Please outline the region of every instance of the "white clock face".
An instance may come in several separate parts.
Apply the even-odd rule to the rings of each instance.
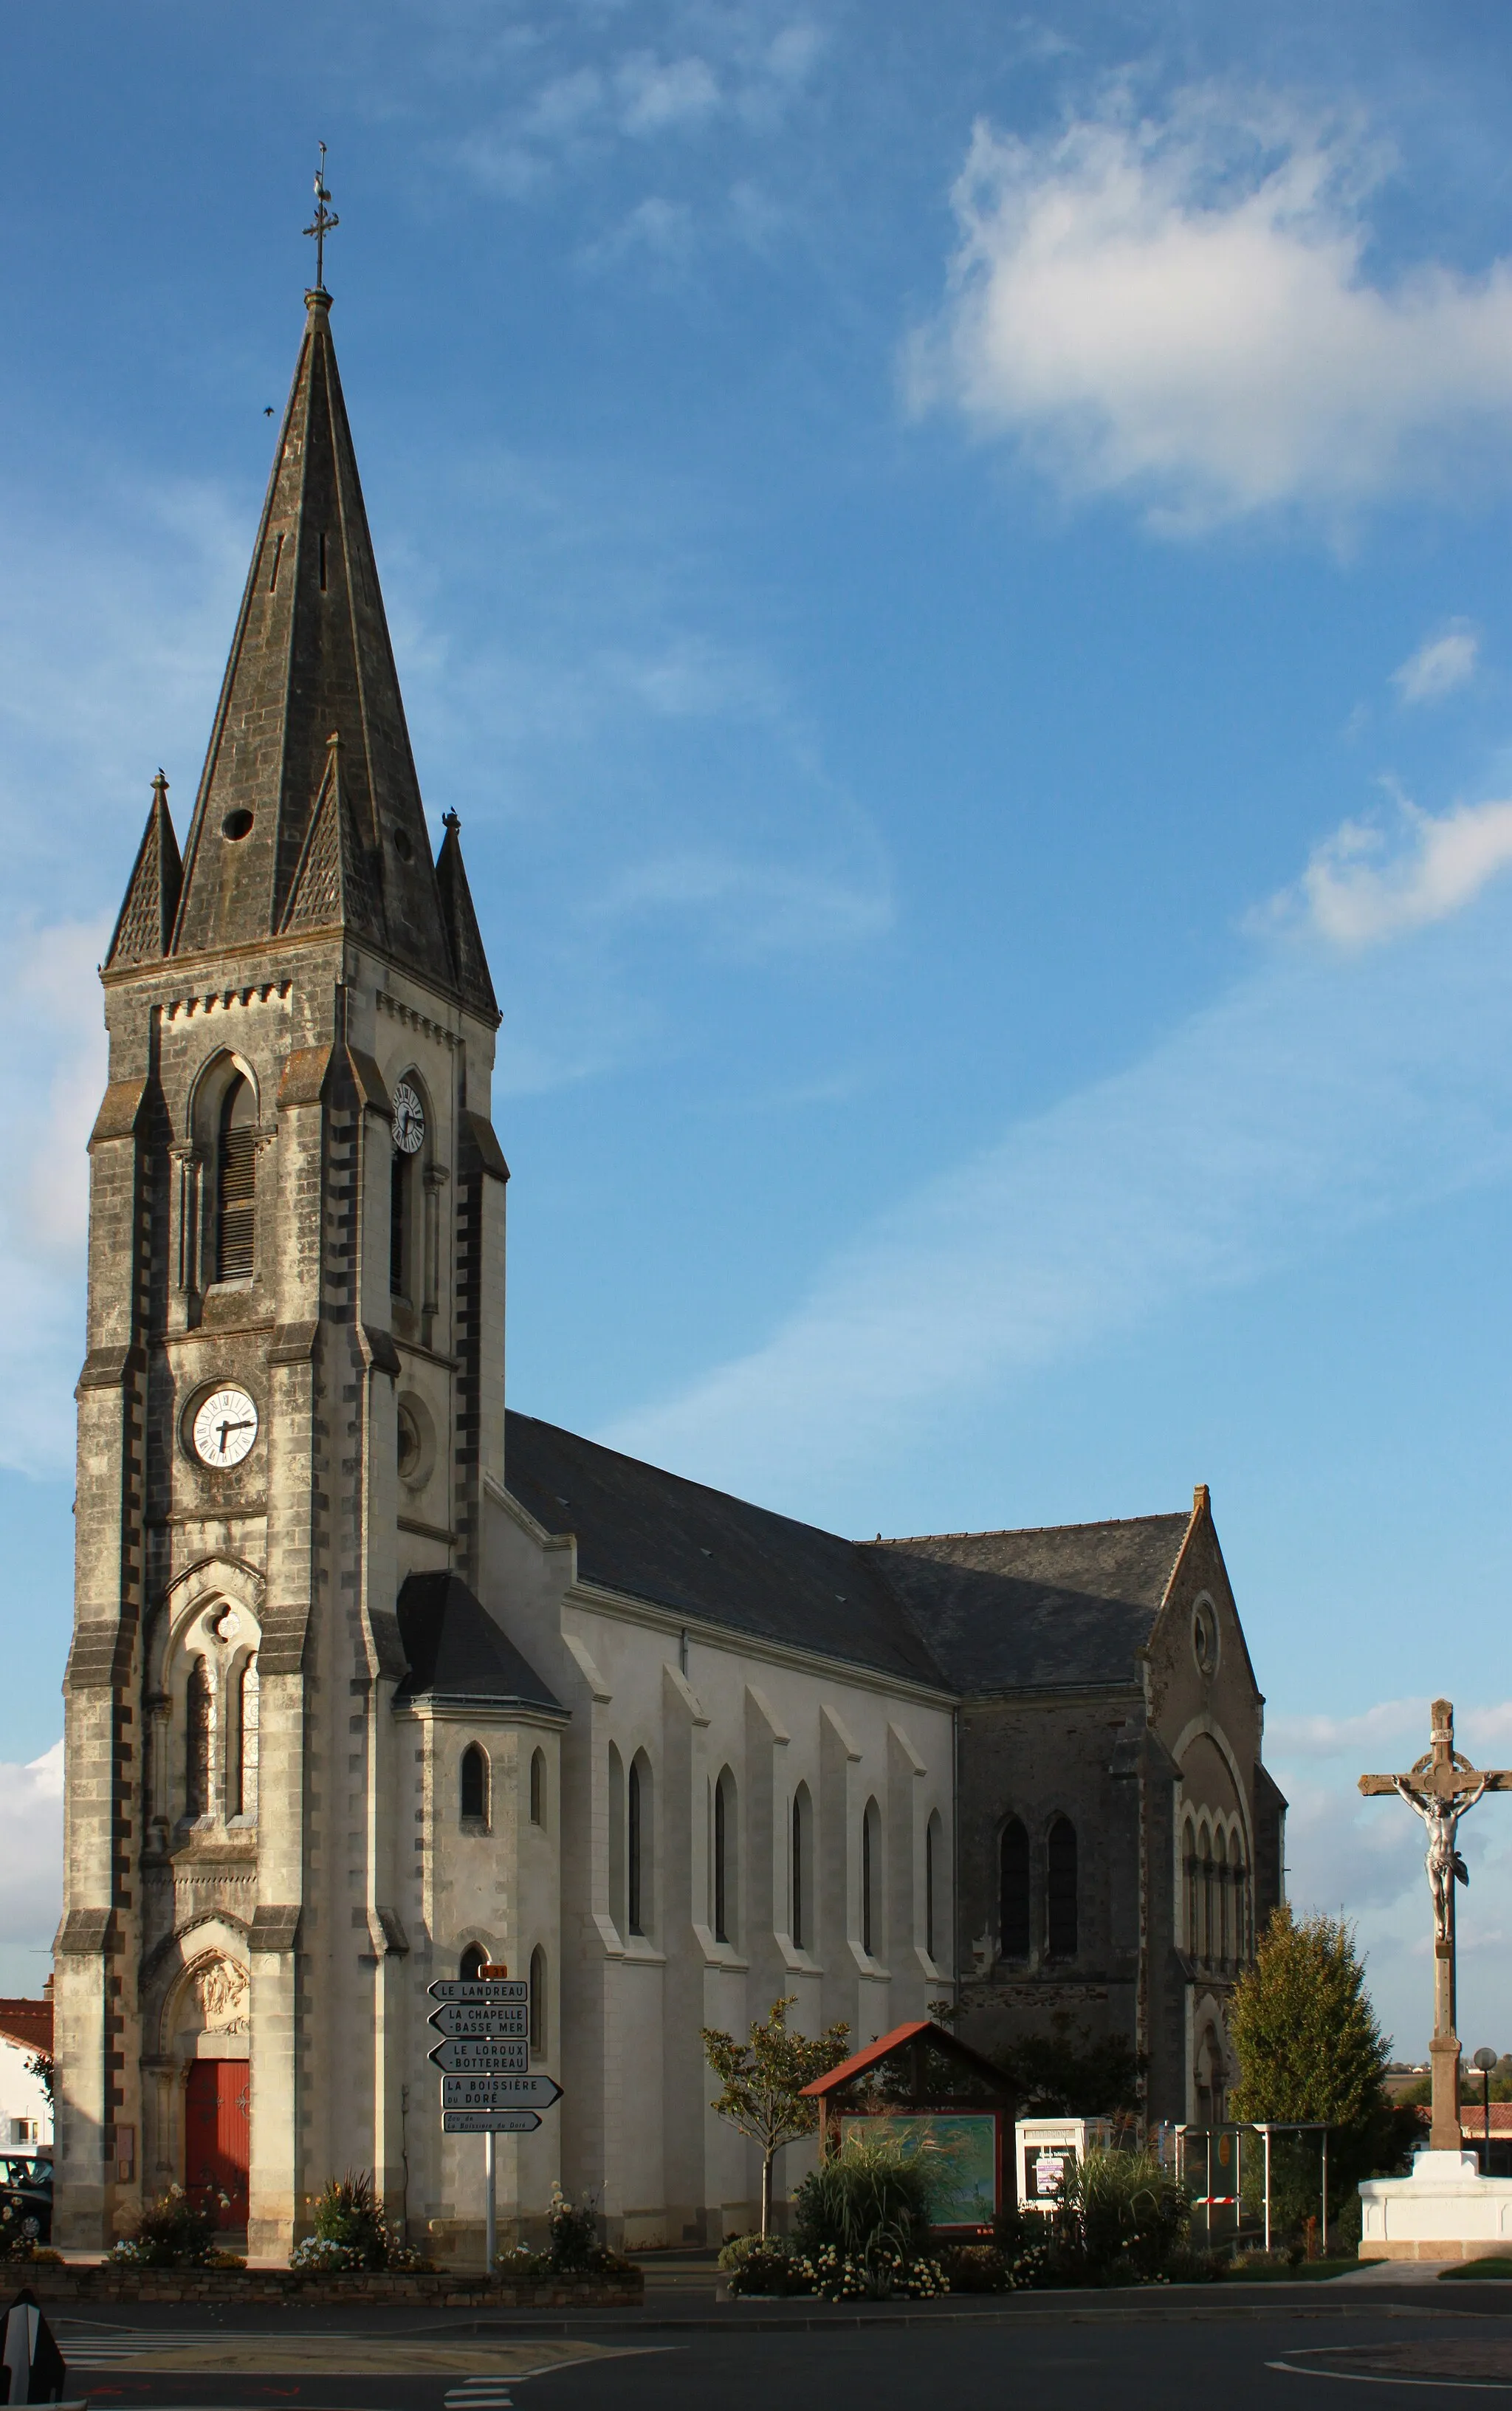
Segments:
[[[192,1426],[192,1443],[196,1456],[206,1466],[218,1470],[237,1466],[248,1455],[258,1435],[258,1416],[254,1401],[243,1388],[228,1385],[207,1397],[196,1410]]]
[[[424,1141],[426,1125],[423,1103],[415,1090],[407,1083],[400,1082],[392,1092],[394,1106],[392,1134],[395,1147],[405,1155],[413,1155],[418,1151]]]

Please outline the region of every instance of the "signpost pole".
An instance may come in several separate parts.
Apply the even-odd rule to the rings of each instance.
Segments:
[[[497,2255],[496,2160],[496,2136],[491,2128],[485,2134],[486,2186],[486,2270],[491,2275]]]

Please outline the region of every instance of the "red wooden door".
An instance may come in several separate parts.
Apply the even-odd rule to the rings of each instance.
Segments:
[[[249,2122],[250,2068],[246,2061],[209,2060],[193,2062],[189,2069],[186,2109],[186,2190],[196,2201],[209,2200],[216,2210],[219,2227],[244,2229],[248,2215]]]

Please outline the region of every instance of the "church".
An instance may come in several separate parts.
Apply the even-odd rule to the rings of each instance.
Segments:
[[[57,2242],[100,2249],[171,2184],[211,2187],[254,2258],[282,2258],[332,2173],[370,2169],[391,2218],[441,2260],[477,2264],[484,2234],[482,2144],[443,2131],[427,1986],[494,1964],[530,1980],[529,2061],[563,2088],[537,2131],[499,2139],[501,2228],[530,2234],[559,2181],[627,2248],[711,2241],[752,2222],[756,2158],[713,2113],[700,2028],[742,2029],[785,1994],[805,2031],[845,2019],[858,2045],[950,2001],[981,2048],[1043,2032],[1127,2045],[1151,2120],[1220,2116],[1232,2070],[1225,2004],[1282,1886],[1283,1801],[1261,1764],[1263,1708],[1204,1487],[1180,1511],[1066,1527],[851,1541],[718,1492],[505,1407],[506,1161],[489,1094],[498,1008],[452,812],[434,850],[409,738],[331,338],[329,295],[316,280],[194,809],[181,848],[160,773],[103,972],[109,1076],[92,1135],[86,1350],[78,1386],[77,1606],[66,1675],[65,1904],[55,1945]]]

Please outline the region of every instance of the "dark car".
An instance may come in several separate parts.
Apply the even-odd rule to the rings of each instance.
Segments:
[[[53,2165],[50,2157],[0,2154],[0,2221],[36,2221],[36,2242],[47,2243],[51,2237],[52,2207]]]

